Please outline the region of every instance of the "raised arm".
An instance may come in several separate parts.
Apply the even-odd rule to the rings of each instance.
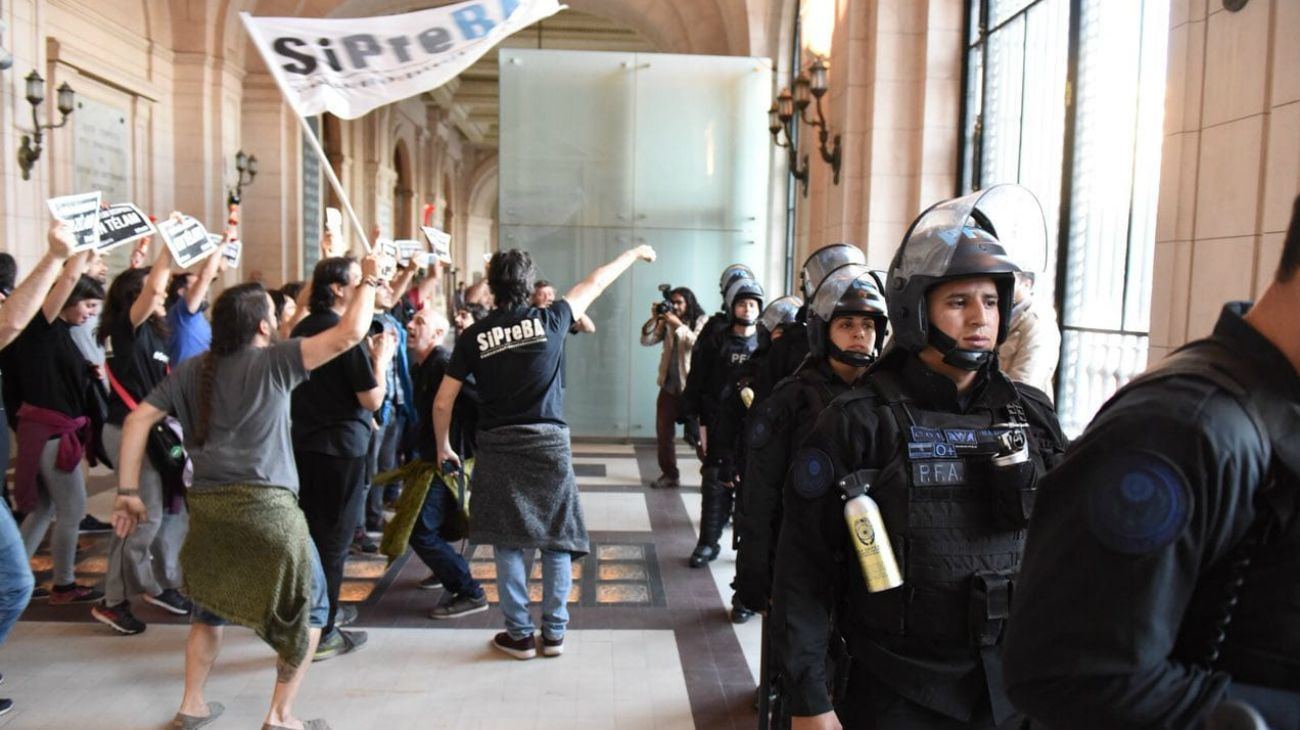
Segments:
[[[170,266],[172,262],[169,247],[163,246],[161,251],[145,280],[142,290],[133,303],[130,312],[131,323],[133,328],[139,327],[162,305],[166,297],[166,290],[171,272]]]
[[[0,349],[8,346],[34,317],[58,276],[62,265],[68,259],[72,243],[71,230],[67,223],[52,219],[47,237],[48,245],[47,251],[32,271],[11,293],[0,310]]]
[[[211,283],[225,268],[225,258],[218,247],[205,261],[194,283],[189,286],[184,297],[186,307],[190,314],[194,314],[198,312],[208,293]]]
[[[304,339],[301,346],[304,366],[308,371],[318,368],[359,343],[368,332],[373,315],[378,266],[377,258],[372,253],[361,260],[362,278],[357,291],[338,324],[313,336]]]
[[[654,249],[648,245],[642,245],[624,252],[612,261],[594,270],[581,282],[576,285],[565,294],[564,298],[569,304],[575,321],[579,320],[585,313],[590,304],[611,284],[638,260],[653,262],[656,255]]]
[[[42,312],[48,322],[52,322],[59,315],[80,277],[85,271],[92,252],[88,250],[79,253],[70,258],[65,262],[59,277],[45,298],[42,308]]]

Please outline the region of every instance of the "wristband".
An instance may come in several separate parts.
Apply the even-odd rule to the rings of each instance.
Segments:
[[[137,488],[118,487],[116,491],[117,496],[139,496],[139,489]]]

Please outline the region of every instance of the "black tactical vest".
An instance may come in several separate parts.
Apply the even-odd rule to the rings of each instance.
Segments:
[[[855,622],[867,629],[870,637],[866,656],[855,655],[873,674],[913,701],[960,719],[967,719],[984,696],[988,696],[997,722],[1013,713],[1003,687],[997,650],[1010,609],[1012,578],[1019,568],[1025,542],[1028,504],[1019,519],[1008,519],[1006,499],[998,499],[991,459],[999,452],[999,435],[1029,426],[1018,393],[1007,404],[960,414],[922,410],[903,393],[897,373],[886,370],[874,374],[866,381],[893,416],[904,444],[871,479],[870,495],[878,504],[905,582],[900,588],[863,596],[862,606],[854,605]],[[1014,489],[1032,487],[1034,475],[1023,472],[1029,483],[1009,485]]]

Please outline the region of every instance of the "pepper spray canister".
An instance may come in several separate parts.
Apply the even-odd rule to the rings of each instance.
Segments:
[[[875,593],[897,588],[904,583],[878,504],[866,494],[870,487],[866,471],[858,471],[843,480],[839,484],[845,501],[844,515],[852,544],[869,591]]]

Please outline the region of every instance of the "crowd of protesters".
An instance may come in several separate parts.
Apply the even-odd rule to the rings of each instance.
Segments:
[[[454,542],[491,546],[503,626],[491,648],[520,660],[564,654],[574,561],[590,551],[565,413],[566,336],[597,331],[587,310],[636,261],[655,261],[655,250],[641,245],[598,267],[559,298],[524,250],[493,253],[481,280],[443,296],[441,267],[341,255],[328,235],[310,279],[271,290],[256,282],[227,286],[209,307],[209,292],[225,273],[221,255],[177,273],[167,247],[136,246],[129,267],[110,280],[102,256],[74,250],[68,224],[53,222],[44,256],[20,284],[11,259],[0,258],[0,366],[5,413],[17,437],[13,508],[0,511],[0,643],[30,600],[89,605],[94,619],[127,636],[148,628],[131,610],[135,598],[192,620],[185,650],[184,693],[172,727],[199,729],[223,714],[204,692],[228,622],[250,627],[277,653],[277,672],[264,728],[328,728],[324,720],[299,721],[293,707],[310,663],[357,651],[368,639],[340,592],[350,552],[399,556],[410,548],[431,572],[418,587],[442,592],[427,615],[441,621],[487,611],[488,596]],[[871,270],[860,248],[840,242],[814,251],[803,266],[799,294],[770,299],[747,265],[728,265],[720,280],[721,311],[707,317],[691,289],[666,286],[640,331],[643,346],[662,346],[657,384],[658,490],[680,487],[675,425],[682,422],[701,462],[701,522],[689,567],[702,569],[718,558],[728,522],[738,551],[730,620],[741,624],[762,613],[764,640],[758,708],[763,722],[795,728],[1010,728],[1042,715],[1060,727],[1135,726],[1180,677],[1168,677],[1147,698],[1127,695],[1128,674],[1093,687],[1095,665],[1120,666],[1104,636],[1059,629],[1098,595],[1053,583],[1065,571],[1094,576],[1096,586],[1144,571],[1133,595],[1097,602],[1096,610],[1128,618],[1161,610],[1166,622],[1132,639],[1181,663],[1184,649],[1157,646],[1180,614],[1200,616],[1201,574],[1179,566],[1176,539],[1215,488],[1263,489],[1263,461],[1249,478],[1211,487],[1220,474],[1190,471],[1200,491],[1172,491],[1168,462],[1135,464],[1113,454],[1132,445],[1139,420],[1124,420],[1143,394],[1194,380],[1244,400],[1251,391],[1204,366],[1263,358],[1276,367],[1290,362],[1269,347],[1294,347],[1295,272],[1300,269],[1300,198],[1276,280],[1253,313],[1229,306],[1214,336],[1116,396],[1120,405],[1069,454],[1050,397],[1060,340],[1051,308],[1033,303],[1033,278],[997,231],[1038,228],[1037,202],[1022,187],[1000,186],[930,207],[912,224],[887,273]],[[75,582],[77,537],[87,504],[82,460],[112,465],[117,481],[106,575],[99,587]],[[1176,711],[1189,721],[1240,701],[1293,728],[1295,694],[1233,653],[1225,658],[1242,681]],[[1237,417],[1251,419],[1286,462],[1287,398],[1255,397]],[[1247,606],[1248,625],[1285,628],[1295,612]],[[52,581],[37,588],[28,561],[48,538]],[[1219,550],[1215,562],[1233,556],[1232,610],[1252,561]],[[530,611],[529,572],[533,553],[540,554],[540,621]],[[1100,710],[1079,697],[1080,686],[1115,698]],[[1294,399],[1294,377],[1259,374]],[[1214,638],[1212,648],[1240,652],[1243,636]],[[1105,476],[1068,490],[1051,488],[1096,472]],[[1260,348],[1213,354],[1218,340]],[[1181,438],[1162,444],[1193,467]],[[1262,660],[1269,671],[1294,666],[1282,658]],[[1294,522],[1274,528],[1294,546]],[[1057,606],[1050,618],[1033,615],[1038,603]],[[1023,558],[1026,580],[1011,602]]]

